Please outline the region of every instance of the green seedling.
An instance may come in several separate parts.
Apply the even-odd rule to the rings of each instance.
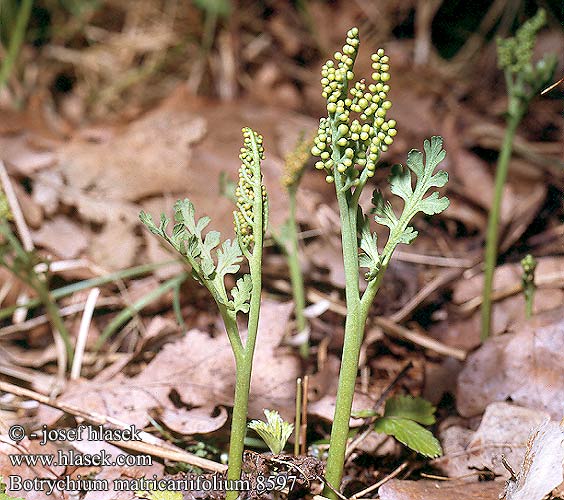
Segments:
[[[481,337],[482,341],[489,337],[491,326],[493,277],[498,255],[499,221],[503,190],[507,176],[509,162],[512,153],[513,143],[517,128],[527,111],[532,100],[551,80],[556,66],[556,59],[554,55],[548,55],[533,65],[532,57],[537,33],[545,23],[546,15],[544,10],[540,9],[535,16],[523,24],[517,31],[515,37],[498,40],[498,66],[504,73],[508,97],[505,134],[496,169],[494,196],[489,216],[486,239],[483,299],[481,311]]]
[[[301,138],[294,149],[286,156],[284,173],[282,179],[282,185],[287,189],[289,204],[289,215],[279,234],[273,234],[274,238],[286,256],[288,264],[294,302],[294,311],[298,335],[303,334],[307,329],[307,321],[304,313],[305,307],[305,288],[299,258],[299,249],[298,226],[296,219],[296,199],[298,187],[310,156],[311,143]],[[306,359],[309,354],[309,338],[307,334],[300,345],[300,354]]]
[[[388,97],[390,89],[389,58],[382,48],[372,55],[372,84],[363,79],[354,82],[355,76],[353,69],[359,45],[358,28],[352,28],[348,32],[344,48],[324,65],[321,72],[322,95],[327,101],[327,117],[321,118],[312,154],[319,157],[316,168],[325,172],[327,182],[334,184],[340,215],[343,257],[346,280],[346,299],[347,311],[342,359],[326,474],[326,480],[337,490],[341,481],[360,351],[367,317],[393,253],[398,244],[410,244],[418,233],[409,223],[418,212],[430,215],[442,212],[449,204],[448,200],[434,192],[425,197],[431,188],[444,186],[448,179],[447,172],[435,170],[446,154],[442,147],[442,137],[434,137],[424,142],[425,158],[422,152],[415,150],[409,151],[406,169],[398,165],[393,168],[390,183],[391,193],[403,199],[403,210],[399,218],[379,190],[374,191],[373,198],[375,221],[389,229],[388,239],[381,252],[378,248],[376,233],[371,232],[369,219],[359,204],[360,196],[369,179],[373,177],[381,152],[385,152],[392,143],[397,132],[395,120],[387,119],[387,113],[392,104]],[[359,268],[365,269],[366,288],[361,296],[359,285]],[[325,495],[335,499],[335,493],[326,487]],[[412,173],[416,178],[413,186]]]
[[[370,418],[377,417],[373,425],[375,431],[392,436],[409,448],[427,457],[434,458],[442,454],[442,450],[439,441],[422,425],[433,425],[435,421],[435,407],[423,398],[399,395],[386,400],[384,414],[380,415],[373,410],[368,410],[355,413],[354,416],[358,418]]]
[[[534,296],[536,288],[534,280],[535,280],[535,273],[537,262],[531,254],[527,254],[521,261],[522,272],[522,286],[525,299],[525,310],[527,319],[531,319],[534,303]]]
[[[266,417],[266,422],[259,420],[254,420],[249,423],[248,427],[256,432],[263,440],[273,454],[276,455],[280,454],[283,450],[294,428],[292,424],[284,421],[277,411],[265,409],[264,413]]]
[[[162,214],[159,227],[155,225],[151,217],[142,211],[139,217],[150,231],[167,241],[185,260],[192,270],[192,276],[209,290],[221,314],[234,355],[236,366],[236,380],[229,453],[228,480],[240,480],[247,422],[247,415],[253,358],[257,337],[261,299],[263,238],[267,224],[268,207],[266,189],[262,183],[261,162],[264,158],[263,137],[248,128],[243,128],[244,146],[239,157],[242,163],[239,172],[239,181],[236,191],[237,209],[234,213],[235,232],[237,237],[236,241],[224,240],[219,249],[215,250],[220,243],[220,233],[216,231],[203,232],[210,222],[208,216],[195,220],[195,206],[187,199],[178,201],[175,206],[175,223],[171,235],[167,233],[168,218]],[[225,275],[238,273],[243,257],[248,261],[250,272],[237,280],[235,287],[228,294],[225,285]],[[246,342],[241,336],[237,321],[237,313],[248,314]],[[228,491],[226,500],[235,500],[239,494],[235,491]]]

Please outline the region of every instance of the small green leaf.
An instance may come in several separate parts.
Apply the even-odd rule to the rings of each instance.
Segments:
[[[422,398],[409,395],[400,395],[389,398],[386,402],[384,417],[397,417],[409,419],[424,425],[431,425],[435,423],[435,418],[434,414],[436,409],[430,402]]]
[[[232,306],[236,314],[239,310],[245,314],[248,313],[250,307],[249,302],[251,294],[252,288],[252,282],[250,274],[245,274],[242,278],[238,279],[235,287],[231,290],[231,294],[233,298],[229,305]]]
[[[256,420],[251,421],[248,425],[249,428],[255,430],[269,447],[272,453],[276,455],[280,454],[293,431],[294,425],[284,421],[277,411],[265,409],[264,413],[267,419],[267,422]]]
[[[404,418],[390,417],[382,417],[375,422],[374,427],[375,431],[392,436],[405,445],[417,452],[427,457],[434,458],[442,454],[442,449],[438,440],[434,437],[432,433],[413,420]]]
[[[439,163],[444,160],[446,153],[442,147],[443,142],[441,137],[435,136],[424,142],[425,162],[423,152],[416,150],[409,151],[406,170],[400,165],[393,166],[390,181],[390,189],[393,194],[403,199],[404,205],[402,213],[399,219],[395,214],[390,203],[384,200],[381,192],[375,190],[372,201],[375,207],[375,221],[390,228],[390,234],[381,258],[382,262],[387,263],[398,244],[410,244],[418,234],[409,224],[412,218],[419,212],[431,215],[442,212],[450,204],[446,197],[439,198],[438,193],[434,192],[425,198],[426,193],[432,188],[444,186],[448,180],[448,174],[443,171],[434,172]],[[412,172],[416,177],[415,189],[412,185]]]
[[[141,221],[149,230],[152,233],[159,236],[164,237],[167,224],[168,224],[169,220],[163,213],[161,216],[161,222],[160,227],[157,227],[153,221],[152,216],[141,210],[139,217]]]
[[[232,240],[228,239],[223,242],[221,247],[217,253],[217,264],[216,271],[218,276],[222,277],[226,274],[233,274],[238,272],[240,267],[240,263],[242,260],[242,254],[237,240]]]

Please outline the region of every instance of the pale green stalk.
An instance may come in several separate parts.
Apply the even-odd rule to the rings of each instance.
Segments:
[[[254,196],[254,202],[253,213],[254,217],[253,224],[254,245],[252,254],[249,261],[252,289],[248,322],[248,333],[242,355],[236,363],[236,384],[230,441],[228,471],[228,480],[240,480],[242,469],[242,462],[247,425],[248,402],[251,380],[253,359],[257,338],[261,300],[262,278],[262,257],[264,232],[263,209],[263,201],[261,196]],[[261,156],[253,134],[251,134],[252,151],[254,159],[256,188],[261,192],[261,181],[260,162]],[[236,500],[238,496],[238,491],[227,491],[225,500]]]
[[[289,217],[287,225],[287,234],[288,240],[287,245],[282,246],[286,252],[290,275],[294,305],[294,311],[296,323],[296,327],[298,334],[304,331],[307,326],[306,318],[304,313],[305,307],[305,291],[302,271],[299,260],[299,248],[298,229],[296,221],[296,189],[291,187],[288,191],[289,197]],[[307,359],[309,355],[309,341],[307,338],[300,346],[300,353],[303,358]]]
[[[210,221],[207,217],[196,220],[194,205],[187,199],[178,201],[175,207],[175,224],[171,236],[165,231],[170,219],[162,215],[159,228],[155,225],[150,216],[142,212],[139,217],[151,232],[162,237],[184,256],[192,268],[193,275],[208,289],[219,309],[234,354],[236,369],[235,390],[229,452],[229,460],[227,476],[229,480],[237,480],[241,478],[244,447],[247,425],[248,401],[251,383],[253,357],[257,340],[261,300],[262,278],[262,259],[264,232],[267,225],[268,208],[265,188],[262,184],[261,161],[263,157],[262,137],[249,129],[243,129],[244,143],[240,156],[242,163],[239,173],[239,181],[235,198],[238,210],[234,212],[235,231],[238,241],[225,240],[216,251],[216,260],[212,256],[212,250],[220,244],[220,234],[216,231],[210,231],[204,236],[203,231]],[[229,296],[225,287],[225,275],[238,273],[243,256],[248,260],[250,273],[240,278]],[[237,322],[238,311],[248,313],[247,336],[245,343],[241,338]],[[238,491],[227,491],[227,500],[235,500],[238,496]],[[170,282],[168,286],[177,286],[177,282]]]
[[[545,11],[540,8],[536,15],[521,26],[513,38],[498,41],[498,65],[504,72],[508,96],[507,126],[496,169],[494,197],[489,215],[486,238],[484,278],[481,313],[481,341],[487,339],[490,334],[492,315],[492,295],[494,274],[498,256],[499,224],[503,192],[513,147],[513,143],[518,125],[527,112],[530,102],[551,79],[556,65],[555,56],[547,56],[533,65],[532,59],[537,31],[545,24]]]
[[[481,310],[481,340],[484,341],[489,336],[491,327],[493,279],[498,255],[499,223],[503,191],[506,181],[509,163],[511,156],[513,143],[517,127],[520,121],[520,116],[510,116],[507,126],[500,155],[498,161],[496,170],[494,196],[489,214],[486,239],[485,257],[484,280],[483,298]]]
[[[168,261],[137,266],[106,275],[81,281],[52,290],[50,294],[53,300],[57,300],[73,294],[74,293],[94,287],[103,285],[120,280],[134,277],[148,273],[162,267],[176,263],[176,260],[170,260]],[[27,302],[22,304],[7,307],[0,310],[0,320],[4,319],[12,315],[15,310],[21,307],[27,309],[31,309],[41,305],[40,299],[32,299]]]
[[[340,217],[342,249],[345,278],[346,315],[343,351],[325,479],[328,484],[323,495],[333,499],[341,483],[359,360],[365,326],[370,309],[395,249],[401,243],[410,243],[418,233],[408,224],[419,211],[431,215],[443,211],[448,205],[446,198],[439,198],[436,192],[425,198],[430,188],[444,186],[448,177],[444,171],[433,173],[445,154],[440,136],[425,142],[426,159],[423,163],[423,153],[413,150],[408,154],[407,169],[392,169],[391,192],[404,200],[403,212],[399,218],[378,191],[373,196],[377,222],[389,227],[389,237],[381,253],[378,249],[376,234],[371,232],[369,221],[359,205],[362,190],[373,175],[380,153],[387,150],[397,132],[395,120],[384,120],[391,103],[387,98],[389,90],[389,58],[381,48],[372,56],[373,82],[369,84],[363,79],[357,81],[351,89],[349,85],[355,77],[353,68],[359,44],[358,29],[354,28],[348,31],[343,51],[335,53],[335,61],[330,60],[322,68],[322,94],[327,100],[327,117],[321,120],[311,153],[320,158],[315,167],[326,171],[326,182],[334,182]],[[365,274],[367,285],[365,291],[360,294],[359,273],[361,267],[369,270]],[[414,189],[412,183],[412,172],[418,178]]]

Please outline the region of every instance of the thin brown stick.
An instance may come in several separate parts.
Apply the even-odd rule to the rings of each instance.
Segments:
[[[302,382],[302,378],[297,378],[296,383],[296,394],[295,417],[295,432],[294,453],[295,457],[299,455],[301,451],[300,445],[301,439],[301,408],[303,400]]]
[[[302,406],[300,436],[300,454],[304,456],[307,452],[307,427],[308,419],[307,421],[308,411],[308,403],[309,381],[309,376],[305,375],[303,378],[302,387]]]
[[[24,332],[41,325],[49,322],[49,319],[47,315],[40,315],[20,323],[6,326],[7,327],[0,328],[0,338],[5,337],[19,333]],[[61,317],[65,317],[83,311],[85,307],[85,303],[80,303],[78,304],[72,304],[60,309],[60,313]],[[105,297],[97,301],[96,306],[99,307],[104,307],[121,305],[122,301],[113,297]]]
[[[395,323],[388,318],[381,316],[374,318],[374,323],[381,327],[385,333],[403,340],[407,340],[422,347],[433,351],[438,354],[452,357],[461,361],[465,360],[467,356],[467,352],[461,349],[448,346],[426,335],[406,328]]]
[[[374,484],[355,494],[348,499],[351,500],[359,500],[365,495],[371,492],[380,487],[387,482],[394,478],[402,472],[408,466],[408,462],[404,462],[388,475],[381,480]]]
[[[400,261],[439,267],[458,268],[466,269],[471,267],[476,264],[473,259],[469,259],[452,257],[446,257],[420,254],[413,252],[402,251],[396,250],[394,253],[394,258]]]
[[[398,338],[409,341],[415,344],[433,351],[441,355],[453,357],[460,360],[465,360],[467,355],[466,351],[448,346],[428,336],[396,324],[391,319],[381,316],[373,318],[374,323],[382,328],[385,333]],[[345,305],[335,300],[335,299],[316,290],[309,290],[307,293],[308,300],[315,303],[321,299],[327,299],[330,303],[330,310],[346,317],[347,311]]]
[[[31,233],[26,223],[14,189],[3,161],[0,158],[0,180],[11,210],[24,250],[30,252],[34,250],[34,245],[32,240]]]
[[[423,302],[434,292],[450,282],[458,278],[464,271],[464,269],[451,269],[441,274],[428,283],[411,298],[400,310],[393,314],[390,318],[393,322],[398,323],[405,321],[422,302]]]
[[[539,276],[535,276],[535,286],[538,288],[543,288],[560,287],[564,282],[564,273],[560,272],[557,272]],[[495,290],[492,294],[492,301],[494,302],[499,301],[522,292],[523,288],[521,282],[519,281],[500,289]],[[482,302],[482,294],[467,301],[460,305],[459,311],[466,314],[472,312],[481,306]]]
[[[553,84],[543,90],[540,95],[543,95],[547,93],[553,89],[561,83],[563,83],[564,81],[564,77],[562,78]]]
[[[318,477],[318,481],[319,480],[325,484],[336,496],[342,500],[348,500],[347,498],[328,481],[324,478],[322,477]]]
[[[142,430],[140,435],[144,441],[107,441],[113,444],[131,450],[148,453],[158,457],[186,463],[215,472],[223,472],[227,470],[227,466],[213,461],[196,456],[166,442]],[[4,382],[0,382],[0,390],[15,395],[34,400],[40,403],[80,418],[94,425],[105,425],[109,424],[119,429],[129,429],[130,425],[112,417],[84,410],[76,406],[54,400],[42,394]]]

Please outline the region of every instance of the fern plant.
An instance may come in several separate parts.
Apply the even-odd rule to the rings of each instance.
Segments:
[[[278,233],[271,231],[273,237],[286,256],[289,269],[294,303],[294,313],[297,332],[301,339],[299,350],[302,357],[307,359],[309,355],[309,342],[308,327],[305,312],[305,290],[303,276],[299,259],[299,251],[298,224],[296,218],[298,188],[310,156],[311,141],[308,141],[301,137],[292,151],[286,156],[284,172],[282,179],[282,185],[287,190],[289,203],[289,212],[288,217]]]
[[[280,454],[284,448],[294,428],[293,424],[284,421],[277,411],[265,409],[264,412],[267,422],[259,420],[254,420],[249,423],[248,427],[256,432],[264,441],[274,455]]]
[[[442,137],[434,137],[424,142],[425,155],[417,150],[409,151],[406,168],[394,166],[390,180],[391,193],[403,199],[403,209],[399,217],[377,189],[372,197],[376,221],[389,229],[388,239],[380,253],[376,234],[371,231],[369,218],[359,204],[360,195],[374,173],[381,153],[387,151],[397,133],[395,120],[386,118],[392,104],[388,97],[390,89],[389,58],[382,48],[372,55],[372,82],[368,84],[365,79],[355,80],[353,69],[359,45],[359,33],[356,27],[348,31],[344,48],[324,65],[321,72],[322,96],[326,99],[327,116],[321,119],[312,154],[319,157],[316,168],[325,172],[327,182],[334,184],[340,215],[343,257],[346,280],[346,298],[347,312],[342,360],[325,480],[336,489],[341,481],[360,351],[368,314],[394,251],[399,244],[410,244],[418,233],[409,223],[420,212],[429,215],[440,213],[448,207],[448,200],[434,192],[427,196],[432,188],[444,186],[448,179],[447,172],[434,170],[445,157]],[[361,295],[358,279],[360,268],[365,269],[366,289]],[[335,493],[326,487],[325,495],[335,499]]]
[[[483,296],[481,312],[481,339],[485,340],[489,336],[491,327],[493,278],[498,255],[499,223],[503,191],[506,179],[513,146],[513,141],[519,124],[525,115],[532,100],[549,82],[553,76],[557,61],[554,55],[546,56],[533,65],[532,57],[537,33],[546,22],[546,12],[541,8],[535,16],[523,24],[517,31],[515,37],[498,40],[498,66],[504,73],[508,96],[505,134],[496,169],[494,195],[489,215],[486,238],[484,280]]]
[[[249,128],[243,128],[244,144],[240,156],[239,182],[236,191],[237,210],[233,213],[237,241],[224,240],[220,247],[220,232],[214,231],[204,232],[210,221],[207,216],[196,220],[194,205],[187,199],[178,201],[175,206],[175,224],[170,235],[167,231],[169,220],[165,215],[161,216],[160,226],[156,226],[148,214],[141,212],[140,218],[150,231],[167,241],[190,265],[194,279],[207,288],[216,303],[224,323],[234,355],[236,367],[236,381],[229,452],[228,480],[240,480],[247,422],[247,415],[253,359],[257,336],[261,301],[263,240],[268,218],[268,207],[266,189],[262,182],[261,162],[264,158],[263,137]],[[244,257],[249,263],[249,273],[238,279],[234,288],[228,293],[225,286],[225,275],[238,273]],[[248,315],[246,342],[243,342],[236,319],[239,313]],[[235,500],[239,494],[235,491],[227,491],[227,500]]]

